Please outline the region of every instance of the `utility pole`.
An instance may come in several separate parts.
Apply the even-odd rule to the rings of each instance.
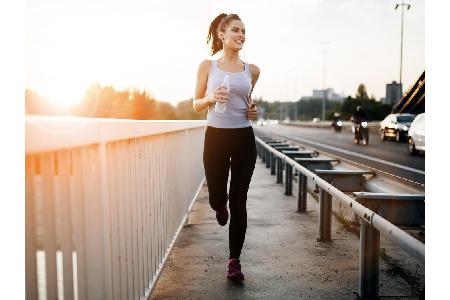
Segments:
[[[328,42],[322,42],[320,43],[323,47],[323,92],[322,111],[322,119],[324,122],[325,118],[325,108],[326,98],[326,94],[325,87],[326,89],[325,80],[326,70],[325,66],[326,66],[325,62],[326,52],[326,45],[330,43]]]
[[[402,13],[401,16],[401,40],[400,59],[400,84],[402,87],[402,73],[403,47],[403,28],[404,10],[405,5],[408,11],[412,5],[403,2],[405,1],[403,0],[401,4],[396,4],[395,9],[396,11],[398,7],[401,6]],[[403,94],[403,91],[402,92]]]
[[[298,118],[297,108],[298,104],[297,106],[298,102],[296,101],[294,101],[294,108],[295,114],[294,118],[296,122]]]

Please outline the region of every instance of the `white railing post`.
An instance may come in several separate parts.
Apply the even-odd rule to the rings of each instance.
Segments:
[[[82,150],[84,198],[85,229],[86,267],[87,299],[111,299],[111,253],[109,203],[109,196],[107,182],[107,161],[105,143],[98,146],[92,146]]]
[[[186,220],[184,225],[188,227],[189,221],[189,204],[190,200],[189,197],[191,193],[190,192],[190,178],[191,180],[190,171],[190,163],[188,159],[190,156],[190,130],[186,128],[185,133],[185,141],[186,145],[184,153],[183,162],[185,164],[186,168],[186,173],[184,174],[185,182],[185,196],[186,194],[185,200],[183,206],[183,212],[187,214]]]
[[[74,246],[74,250],[76,254],[76,289],[74,293],[76,298],[81,299],[87,299],[87,293],[86,270],[85,227],[84,201],[83,174],[83,163],[81,149],[74,149],[72,152],[72,180],[71,199],[73,199],[70,206],[72,217],[72,223]]]
[[[25,222],[25,250],[26,278],[25,276],[26,284],[26,299],[38,299],[38,288],[36,250],[37,250],[36,243],[36,217],[34,187],[34,183],[35,169],[34,171],[35,160],[31,157],[26,157],[26,177],[25,182],[26,186],[25,197],[26,195],[25,214],[26,217]]]
[[[71,216],[70,205],[72,200],[70,193],[70,175],[71,160],[70,153],[68,150],[58,151],[56,156],[58,164],[59,192],[58,202],[59,211],[56,215],[60,215],[59,229],[57,230],[58,244],[63,256],[63,295],[64,299],[74,299],[73,284],[73,243],[71,234],[72,230],[71,225]]]
[[[108,165],[108,180],[109,196],[110,218],[110,222],[111,226],[110,230],[111,238],[111,265],[112,287],[112,299],[123,299],[124,297],[121,292],[122,287],[121,284],[121,261],[122,259],[120,251],[120,244],[121,240],[120,235],[120,231],[119,210],[120,212],[119,203],[120,196],[119,191],[119,177],[122,175],[118,172],[117,153],[117,143],[114,142],[106,145],[106,154]]]
[[[55,299],[58,297],[57,288],[57,274],[56,255],[55,216],[54,199],[55,201],[54,186],[54,182],[55,158],[54,153],[46,153],[41,155],[43,194],[44,207],[43,208],[44,215],[43,222],[43,229],[44,234],[42,242],[45,253],[45,258],[46,292],[47,299]]]

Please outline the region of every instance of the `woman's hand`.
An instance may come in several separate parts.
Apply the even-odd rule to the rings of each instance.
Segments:
[[[215,102],[219,102],[224,103],[228,102],[230,94],[225,87],[219,86],[210,94],[208,95],[208,99],[207,97],[209,103],[214,104]]]
[[[250,120],[256,120],[257,118],[257,109],[256,104],[252,103],[248,109],[247,110],[247,118]]]

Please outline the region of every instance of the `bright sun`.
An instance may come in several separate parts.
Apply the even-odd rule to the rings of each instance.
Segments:
[[[63,81],[59,82],[57,81],[53,81],[48,85],[44,86],[40,86],[37,90],[38,94],[42,96],[53,106],[64,109],[69,109],[74,105],[80,103],[87,88],[87,86],[78,86],[73,82],[67,82]]]

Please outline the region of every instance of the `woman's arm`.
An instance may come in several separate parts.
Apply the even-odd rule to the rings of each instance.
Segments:
[[[259,67],[253,64],[250,64],[250,72],[252,76],[252,89],[249,96],[250,104],[254,103],[253,102],[251,95],[258,79],[259,79],[260,71]]]
[[[200,112],[207,108],[212,104],[206,95],[207,85],[209,70],[211,66],[211,60],[206,60],[201,62],[198,69],[197,75],[197,79],[195,93],[195,98],[193,102],[193,107],[196,112]]]
[[[256,120],[257,118],[257,109],[251,97],[251,95],[258,79],[260,74],[260,69],[255,65],[251,64],[250,67],[250,72],[252,76],[252,89],[249,96],[249,107],[247,110],[247,118],[251,120]]]

